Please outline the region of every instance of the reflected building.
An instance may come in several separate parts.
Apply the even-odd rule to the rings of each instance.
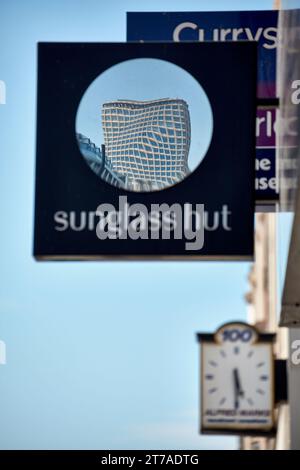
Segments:
[[[102,122],[107,160],[118,177],[125,180],[124,188],[136,191],[147,191],[158,190],[172,185],[184,179],[189,174],[188,161],[191,134],[190,125],[190,117],[187,103],[181,99],[166,99],[146,101],[120,100],[104,103],[102,109]]]
[[[82,134],[78,133],[76,135],[79,148],[87,163],[94,172],[105,181],[115,186],[124,186],[125,178],[119,177],[115,173],[112,168],[109,162],[105,157],[105,152],[98,147],[88,138]]]

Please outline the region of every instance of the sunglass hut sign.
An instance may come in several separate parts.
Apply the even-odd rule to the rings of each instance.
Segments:
[[[123,43],[75,44],[43,43],[39,45],[39,63],[38,106],[34,255],[39,260],[64,259],[158,259],[251,259],[253,255],[254,169],[251,158],[254,152],[255,134],[256,43],[176,43]],[[175,64],[194,78],[203,88],[210,102],[214,123],[210,144],[202,162],[181,181],[164,189],[145,191],[135,191],[124,188],[124,183],[104,158],[100,165],[99,152],[91,143],[91,139],[75,132],[76,111],[87,88],[94,80],[116,65],[143,57]],[[219,70],[220,66],[230,86],[225,94],[219,86]],[[194,60],[196,55],[203,65],[200,70]],[[105,179],[95,173],[106,170]],[[228,109],[228,116],[224,123],[224,108]],[[52,116],[59,116],[53,127]],[[113,99],[119,99],[119,89]],[[95,117],[99,112],[99,106],[96,106]],[[237,92],[240,100],[234,99]],[[77,140],[80,135],[81,148]]]

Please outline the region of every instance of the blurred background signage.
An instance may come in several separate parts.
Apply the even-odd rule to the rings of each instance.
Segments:
[[[179,259],[183,258],[226,259],[250,259],[253,255],[254,194],[253,188],[254,168],[252,157],[255,150],[255,112],[257,48],[255,42],[225,43],[113,43],[77,44],[40,43],[38,58],[38,105],[34,255],[38,259],[99,259],[104,258]],[[202,161],[194,160],[198,147],[202,153]]]
[[[232,322],[221,326],[214,334],[198,333],[197,337],[201,347],[201,433],[260,435],[266,435],[274,433],[275,425],[274,415],[275,389],[275,379],[274,375],[275,365],[273,351],[274,334],[261,334],[253,326],[239,322]]]
[[[276,98],[276,66],[277,32],[278,10],[269,11],[241,11],[207,12],[127,12],[127,41],[150,41],[154,40],[179,42],[184,41],[258,41],[258,73],[257,98]],[[276,142],[275,130],[276,126],[276,110],[270,106],[265,106],[257,110],[256,129],[255,182],[255,196],[257,209],[267,206],[278,200],[278,187],[277,183],[275,150]]]

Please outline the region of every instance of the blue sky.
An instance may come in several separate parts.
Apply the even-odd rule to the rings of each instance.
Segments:
[[[248,263],[201,263],[197,262],[167,263],[106,262],[88,263],[37,263],[32,256],[34,192],[36,104],[36,42],[41,41],[124,41],[126,36],[125,11],[196,10],[256,9],[272,8],[272,1],[263,0],[155,1],[53,0],[49,2],[13,0],[1,1],[0,30],[0,79],[7,83],[7,104],[0,106],[0,188],[1,238],[0,337],[7,345],[7,365],[0,368],[0,449],[61,448],[105,449],[126,448],[222,449],[238,447],[238,439],[227,437],[207,437],[198,434],[198,347],[195,340],[195,332],[215,329],[221,322],[246,318],[246,307],[243,297],[247,289]]]
[[[127,99],[144,101],[165,98],[179,98],[185,100],[189,109],[191,124],[191,143],[188,161],[189,168],[193,170],[197,167],[205,156],[211,140],[213,128],[212,110],[207,96],[200,84],[188,72],[169,62],[155,59],[136,59],[123,62],[110,68],[95,79],[84,93],[79,106],[76,121],[76,131],[88,136],[99,148],[104,143],[104,139],[102,130],[101,113],[103,103],[120,99]]]

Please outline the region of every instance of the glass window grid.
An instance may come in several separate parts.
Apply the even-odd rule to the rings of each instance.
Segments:
[[[134,152],[135,158],[130,158],[135,164],[138,170],[133,173],[139,175],[144,177],[149,173],[157,178],[162,176],[149,170],[149,165],[153,165],[157,171],[159,170],[161,174],[165,174],[165,168],[167,168],[168,174],[173,176],[180,169],[183,174],[183,168],[187,169],[187,161],[182,165],[182,160],[188,152],[183,152],[185,146],[189,148],[189,131],[190,128],[188,112],[178,111],[178,105],[173,106],[160,104],[146,110],[140,109],[133,109],[126,113],[126,108],[122,107],[118,108],[117,119],[112,118],[116,116],[109,116],[106,109],[102,116],[105,116],[104,134],[107,140],[119,138],[117,145],[113,145],[113,152],[112,159],[113,163],[118,165],[119,170],[128,172],[130,165],[128,164],[124,165],[124,159]],[[172,164],[172,168],[163,160],[168,158]],[[127,119],[130,124],[126,124],[126,115],[131,115]],[[116,129],[111,132],[111,123]],[[159,161],[154,160],[156,156],[160,156]],[[173,134],[171,144],[169,134]],[[116,154],[121,158],[116,159]],[[179,103],[179,108],[183,106]],[[186,129],[182,129],[185,125]],[[108,144],[107,148],[111,148]]]

